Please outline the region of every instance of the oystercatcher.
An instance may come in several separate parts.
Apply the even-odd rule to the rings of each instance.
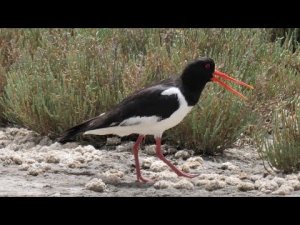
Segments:
[[[139,134],[136,143],[134,144],[133,151],[135,162],[137,181],[146,182],[150,180],[144,178],[141,174],[138,153],[139,147],[145,135],[153,135],[156,141],[156,153],[157,157],[167,164],[178,176],[182,176],[190,178],[197,176],[196,174],[191,174],[185,173],[177,168],[163,156],[161,149],[161,139],[163,132],[175,126],[180,123],[198,101],[202,91],[207,83],[211,81],[217,83],[242,98],[247,98],[223,82],[219,78],[231,81],[249,88],[253,89],[252,86],[237,80],[215,69],[215,62],[210,58],[204,57],[196,60],[188,64],[184,69],[181,75],[177,78],[167,79],[148,87],[142,89],[134,93],[125,99],[109,111],[86,121],[69,129],[60,137],[59,141],[63,143],[67,141],[76,134],[84,132],[84,134],[103,135],[114,134],[112,135],[124,136],[132,134]]]

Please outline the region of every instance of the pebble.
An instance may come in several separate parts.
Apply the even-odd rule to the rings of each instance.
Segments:
[[[221,164],[221,169],[225,170],[229,169],[227,170],[236,170],[238,167],[229,162],[226,162]]]
[[[300,190],[300,181],[298,180],[288,180],[287,183],[287,185],[292,186],[295,191],[296,191]]]
[[[198,179],[205,179],[212,180],[216,180],[221,178],[221,175],[217,174],[202,174],[198,176]]]
[[[196,186],[204,186],[208,185],[209,182],[210,184],[210,180],[206,180],[206,179],[201,180],[197,179],[198,180],[192,180],[193,184]]]
[[[107,171],[102,174],[103,176],[102,180],[106,183],[109,184],[116,184],[120,183],[123,177],[124,177],[124,173],[121,171],[119,171],[115,169],[111,169]]]
[[[169,181],[164,180],[160,180],[155,183],[154,184],[154,188],[157,189],[163,189],[170,188],[172,185],[173,184]]]
[[[101,179],[95,178],[93,179],[86,184],[85,187],[88,191],[89,190],[97,192],[102,192],[105,190],[106,186],[106,185]]]
[[[48,163],[54,163],[55,164],[60,162],[60,158],[56,155],[54,154],[51,154],[47,155],[45,162],[46,161]]]
[[[256,182],[254,181],[258,180],[262,178],[262,175],[252,175],[249,177],[251,181]]]
[[[275,182],[280,186],[286,182],[287,181],[283,178],[279,177],[274,177],[273,180]]]
[[[155,161],[151,164],[150,169],[151,171],[156,172],[161,172],[167,169],[168,169],[168,167],[164,162],[160,161]]]
[[[194,186],[192,182],[186,179],[183,179],[173,184],[173,187],[177,189],[185,189],[190,190],[194,189]]]
[[[215,190],[224,188],[226,185],[227,184],[223,181],[215,180],[213,180],[211,181],[205,185],[205,189],[208,191],[213,191]]]
[[[119,145],[116,147],[116,151],[121,152],[131,152],[133,150],[134,142],[130,142],[123,144]]]
[[[41,168],[31,167],[28,169],[28,175],[36,176],[44,172],[45,171]]]
[[[241,182],[241,180],[239,178],[235,177],[227,177],[226,176],[225,181],[228,185],[236,186],[240,184]]]
[[[244,172],[241,172],[239,175],[239,179],[243,180],[248,179],[248,174]]]
[[[141,165],[142,168],[145,169],[149,169],[154,161],[155,161],[154,158],[149,157],[144,159],[143,158]]]
[[[285,184],[284,184],[280,186],[278,190],[272,192],[272,194],[283,195],[287,195],[291,193],[293,190],[294,192],[294,188],[292,186]]]
[[[184,150],[181,150],[177,152],[176,151],[175,158],[180,159],[178,158],[182,158],[184,160],[188,159],[190,157],[190,153],[188,151]]]
[[[21,165],[23,162],[21,158],[22,157],[17,156],[13,156],[12,159],[13,162],[18,165]]]
[[[44,146],[46,145],[47,146],[51,145],[53,142],[49,137],[46,136],[44,137],[40,140],[39,145]]]
[[[117,137],[109,137],[111,138],[107,138],[106,143],[106,145],[111,146],[120,145],[121,143],[121,138]]]
[[[254,184],[250,182],[240,182],[237,186],[238,190],[243,191],[250,191],[255,189]]]
[[[255,185],[255,188],[262,192],[267,194],[272,192],[278,189],[279,186],[275,181],[271,180],[263,179],[265,180],[257,180],[254,185]]]

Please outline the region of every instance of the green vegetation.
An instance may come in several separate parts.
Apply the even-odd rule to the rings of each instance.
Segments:
[[[214,84],[208,84],[201,97],[200,102],[180,125],[166,132],[168,142],[191,148],[200,153],[220,153],[239,139],[242,133],[252,137],[258,133],[269,132],[274,139],[274,146],[261,155],[278,169],[290,170],[278,165],[279,157],[285,160],[282,155],[289,151],[300,152],[278,137],[285,132],[291,132],[285,126],[278,131],[278,117],[273,117],[273,112],[300,96],[300,50],[292,31],[284,40],[280,38],[270,40],[271,29],[0,29],[0,65],[1,119],[32,129],[41,134],[56,137],[64,130],[89,118],[100,114],[140,87],[171,76],[177,76],[189,60],[202,56],[208,56],[214,59],[218,69],[256,87],[253,91],[234,86],[241,92],[248,97],[249,101],[244,101]],[[255,138],[259,149],[263,152],[262,147],[267,141],[263,135],[260,139]],[[285,149],[281,155],[276,153],[278,149]]]
[[[300,169],[300,103],[300,98],[296,99],[292,101],[287,105],[274,112],[273,132],[271,138],[266,138],[265,136],[266,132],[261,131],[256,134],[256,139],[258,146],[258,151],[261,156],[268,161],[272,169],[279,170],[286,172],[294,172]]]

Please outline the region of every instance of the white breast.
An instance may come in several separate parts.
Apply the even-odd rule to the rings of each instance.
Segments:
[[[125,120],[121,122],[119,126],[110,127],[93,130],[88,131],[83,134],[92,134],[99,135],[114,134],[120,136],[125,136],[134,133],[146,135],[153,135],[157,137],[160,137],[164,131],[173,127],[180,123],[184,118],[191,110],[193,106],[188,106],[188,105],[184,97],[178,88],[172,87],[162,92],[161,95],[177,95],[179,103],[179,107],[170,117],[163,120],[156,116],[144,117],[132,117]]]

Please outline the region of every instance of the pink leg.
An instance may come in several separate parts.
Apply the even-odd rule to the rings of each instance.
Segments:
[[[157,157],[167,164],[178,176],[182,176],[186,177],[191,178],[198,176],[197,174],[191,174],[185,173],[182,171],[181,171],[177,168],[169,161],[164,157],[161,151],[161,138],[156,138],[156,153]]]
[[[139,136],[135,144],[134,145],[133,150],[135,162],[136,171],[137,177],[137,181],[139,182],[141,181],[145,183],[150,181],[150,180],[143,178],[141,174],[140,167],[139,159],[138,154],[140,144],[142,141],[144,137],[143,135],[139,135]]]

